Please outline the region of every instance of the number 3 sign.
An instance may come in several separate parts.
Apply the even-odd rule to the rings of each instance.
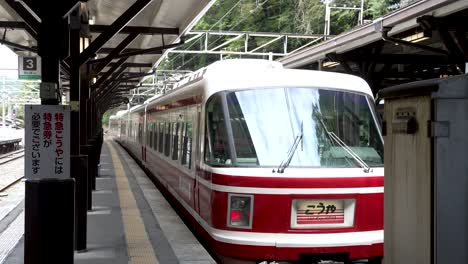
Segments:
[[[41,77],[41,62],[40,57],[34,56],[19,56],[19,79],[40,79]]]

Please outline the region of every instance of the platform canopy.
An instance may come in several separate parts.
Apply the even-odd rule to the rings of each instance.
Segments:
[[[419,0],[412,4],[369,22],[314,46],[308,47],[279,59],[287,68],[296,68],[342,72],[361,76],[369,82],[375,93],[382,88],[403,83],[420,80],[461,74],[468,70],[466,66],[468,59],[468,22],[468,0]]]
[[[143,54],[131,56],[125,61],[127,67],[125,71],[134,72],[148,71],[160,57],[163,52],[174,44],[180,42],[180,37],[186,33],[214,2],[213,0],[153,0],[117,34],[108,41],[96,52],[98,59],[106,56],[124,40],[130,34],[140,33],[121,53],[132,52],[144,52]],[[26,0],[22,1],[10,0],[1,0],[0,5],[0,43],[6,44],[19,55],[35,55],[37,48],[37,32],[34,28],[35,24],[40,23],[40,15],[34,12],[36,6],[46,4],[59,5],[58,12],[69,10],[81,2],[68,0],[58,1],[48,1]],[[113,23],[138,1],[132,0],[121,1],[109,0],[90,0],[80,3],[85,5],[88,14],[90,31],[88,35],[91,43],[101,34],[110,28]],[[31,19],[27,21],[23,20],[25,12]],[[105,73],[112,64],[101,70]],[[117,56],[114,62],[121,58]]]

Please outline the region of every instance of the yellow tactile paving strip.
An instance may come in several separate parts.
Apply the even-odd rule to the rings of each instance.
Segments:
[[[129,263],[136,264],[158,264],[158,262],[147,234],[145,228],[141,215],[132,192],[130,188],[128,180],[121,163],[121,161],[112,143],[107,143],[110,151],[115,172],[117,186],[120,203],[127,246],[127,250],[130,258]]]

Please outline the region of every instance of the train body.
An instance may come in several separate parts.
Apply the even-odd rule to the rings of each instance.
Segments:
[[[383,141],[378,124],[371,91],[365,81],[355,76],[335,73],[285,69],[279,63],[259,60],[227,60],[215,63],[192,74],[180,82],[175,89],[164,95],[152,99],[113,118],[117,138],[157,180],[181,209],[184,216],[222,262],[279,262],[335,260],[377,259],[383,255]]]

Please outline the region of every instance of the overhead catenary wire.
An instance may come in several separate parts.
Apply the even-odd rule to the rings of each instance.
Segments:
[[[217,22],[212,25],[209,29],[209,31],[211,30],[217,25],[229,14],[240,4],[245,0],[238,0],[238,2],[231,7],[221,18],[219,18]],[[171,62],[175,60],[176,59],[182,55],[180,54],[179,54],[172,59],[171,58]],[[186,48],[188,48],[192,47],[196,42],[195,41]]]
[[[270,0],[265,0],[261,2],[256,0],[256,7],[250,12],[245,16],[244,16],[235,24],[226,31],[231,31],[241,23],[243,22],[257,11],[265,4]],[[210,31],[218,24],[240,4],[246,0],[240,0],[225,14],[214,24],[210,27],[208,31]],[[175,69],[175,70],[179,70],[180,69],[188,63],[192,61],[196,58],[202,55],[203,54],[197,54],[191,58]],[[172,63],[182,54],[178,54],[174,59],[171,59],[171,63]],[[220,37],[211,43],[215,43],[223,37]],[[189,49],[193,44],[188,47]]]

